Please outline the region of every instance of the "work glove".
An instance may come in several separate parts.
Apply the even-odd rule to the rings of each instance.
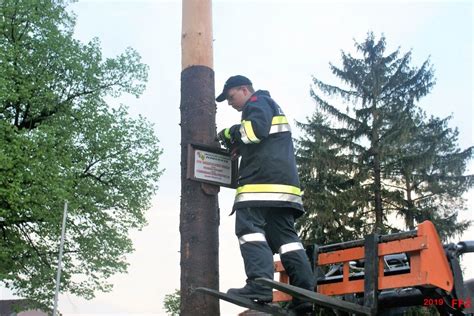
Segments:
[[[239,158],[240,154],[239,148],[237,143],[233,143],[231,146],[230,151],[232,161],[233,160],[235,160]]]
[[[216,140],[218,140],[222,146],[229,150],[231,149],[233,143],[231,139],[230,130],[231,129],[227,128],[222,130],[217,134]]]

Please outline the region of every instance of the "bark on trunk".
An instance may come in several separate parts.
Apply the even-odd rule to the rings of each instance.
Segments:
[[[193,66],[182,72],[181,79],[182,83],[181,98],[181,212],[180,217],[181,251],[181,315],[219,315],[219,302],[212,297],[194,293],[193,289],[200,286],[215,289],[219,289],[218,248],[218,231],[219,219],[217,195],[208,195],[203,192],[201,183],[186,179],[187,169],[187,147],[189,143],[194,143],[210,144],[214,143],[215,131],[215,116],[216,108],[214,100],[214,74],[211,68],[203,66]]]
[[[371,148],[373,156],[374,187],[374,196],[375,218],[375,222],[374,233],[383,233],[383,214],[382,195],[381,172],[380,158],[379,145],[379,119],[380,121],[378,110],[376,107],[376,103],[374,100],[373,105],[373,109],[372,113],[373,117],[373,125],[371,139]]]
[[[186,179],[188,147],[188,143],[214,144],[217,148],[215,116],[216,110],[214,83],[212,40],[212,0],[182,0],[182,62],[181,85],[181,207],[180,220],[181,246],[181,298],[180,315],[185,316],[206,315],[220,315],[219,303],[216,299],[192,291],[197,287],[219,288],[218,243],[218,232],[219,220],[217,190],[202,190],[206,185]]]

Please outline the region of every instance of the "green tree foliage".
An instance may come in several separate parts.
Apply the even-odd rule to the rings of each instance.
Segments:
[[[461,151],[457,145],[458,130],[447,127],[450,117],[442,119],[434,117],[427,118],[421,113],[405,123],[406,127],[400,140],[393,144],[395,153],[387,163],[384,169],[384,177],[386,185],[391,188],[392,195],[387,209],[399,213],[405,220],[406,226],[410,229],[414,229],[416,224],[426,220],[432,221],[436,226],[441,236],[444,240],[467,229],[470,223],[466,221],[457,221],[458,211],[465,210],[465,199],[461,196],[473,186],[473,175],[464,175],[467,167],[467,163],[473,154],[473,146]]]
[[[178,316],[180,313],[180,303],[181,301],[180,296],[180,292],[179,290],[175,290],[174,294],[169,294],[165,295],[164,302],[164,308],[168,315],[173,316]]]
[[[74,16],[66,10],[67,2],[60,0],[31,1],[23,0],[5,0],[0,3],[0,281],[17,294],[32,299],[46,307],[51,306],[55,281],[63,204],[66,199],[69,205],[61,290],[91,299],[96,291],[109,291],[111,286],[106,279],[113,274],[126,271],[127,265],[125,255],[134,249],[127,233],[132,229],[139,229],[146,224],[144,214],[157,187],[157,181],[161,173],[158,167],[161,150],[151,124],[141,117],[134,119],[129,117],[125,106],[110,108],[105,101],[105,97],[116,97],[124,93],[139,96],[144,90],[147,77],[147,66],[141,63],[139,54],[130,48],[118,57],[103,59],[97,38],[86,44],[73,39]]]
[[[320,112],[316,111],[307,124],[296,123],[304,132],[304,136],[296,141],[297,147],[297,162],[299,166],[300,180],[304,187],[304,204],[307,211],[297,223],[297,227],[300,232],[302,239],[311,244],[315,243],[320,245],[349,240],[362,236],[370,231],[370,225],[366,224],[365,219],[371,214],[366,214],[366,206],[370,199],[370,193],[359,184],[365,179],[359,179],[357,159],[354,154],[345,150],[343,146],[334,142],[333,134],[328,122]]]
[[[342,68],[330,64],[331,72],[343,82],[342,87],[325,83],[314,77],[311,93],[317,105],[316,114],[305,123],[298,124],[306,134],[298,142],[298,160],[302,182],[305,187],[305,205],[308,211],[305,218],[299,223],[303,236],[338,241],[353,238],[372,230],[383,232],[395,231],[399,229],[387,221],[387,215],[394,213],[402,215],[409,228],[426,219],[433,220],[443,236],[461,232],[469,225],[465,222],[457,223],[457,212],[465,207],[462,194],[472,187],[472,176],[465,176],[466,164],[472,156],[472,147],[462,151],[457,148],[457,131],[447,127],[448,119],[428,118],[415,103],[429,92],[434,85],[433,70],[428,60],[419,68],[410,67],[411,52],[400,55],[400,49],[385,55],[386,45],[384,36],[377,41],[370,32],[364,42],[355,44],[360,58],[342,52]]]

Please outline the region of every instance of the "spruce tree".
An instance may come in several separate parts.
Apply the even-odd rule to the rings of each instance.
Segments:
[[[334,139],[334,134],[328,122],[320,112],[316,112],[306,123],[296,123],[303,130],[305,135],[296,141],[297,147],[297,162],[299,166],[300,179],[303,185],[304,192],[303,196],[306,212],[297,223],[297,227],[301,234],[302,239],[311,244],[315,243],[320,245],[351,240],[356,237],[361,237],[372,229],[367,223],[366,206],[370,198],[368,189],[361,185],[365,177],[354,173],[359,170],[356,157],[352,152],[348,151]]]
[[[298,141],[298,159],[302,182],[305,187],[305,204],[308,211],[307,219],[318,219],[301,225],[303,236],[310,230],[314,233],[323,233],[327,236],[344,235],[336,230],[330,233],[330,229],[320,218],[333,211],[333,218],[344,219],[346,227],[357,232],[365,232],[368,228],[362,223],[373,223],[373,231],[386,232],[400,229],[388,223],[387,217],[391,212],[403,216],[408,227],[412,228],[417,223],[427,219],[433,220],[443,235],[460,232],[467,227],[468,223],[456,223],[456,212],[464,207],[462,193],[472,186],[472,177],[463,175],[467,162],[472,156],[472,149],[459,150],[456,143],[457,131],[447,128],[447,119],[432,118],[428,121],[425,115],[415,103],[430,92],[434,84],[434,71],[428,59],[418,68],[410,66],[411,51],[401,55],[399,49],[386,54],[386,44],[383,36],[377,41],[371,32],[363,42],[354,44],[361,56],[356,57],[342,51],[342,68],[330,63],[330,69],[343,83],[342,87],[325,83],[314,77],[311,94],[317,105],[316,114],[305,124],[299,124],[307,135]],[[338,209],[331,205],[332,201],[339,201]],[[349,216],[350,212],[359,217],[359,221]],[[344,190],[340,190],[341,183],[346,184]],[[321,113],[328,115],[325,120]]]
[[[394,144],[395,154],[386,165],[384,177],[392,190],[391,209],[401,215],[405,219],[406,227],[413,230],[417,223],[427,220],[434,222],[443,239],[462,232],[469,226],[470,222],[457,220],[458,212],[465,209],[465,202],[462,195],[473,186],[473,175],[464,175],[469,160],[473,154],[473,147],[462,150],[457,147],[458,130],[447,127],[450,117],[442,119],[435,117],[426,118],[424,113],[420,113],[411,122],[407,122],[407,127],[404,133],[404,137]]]

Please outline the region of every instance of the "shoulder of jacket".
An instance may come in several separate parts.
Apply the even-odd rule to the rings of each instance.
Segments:
[[[273,103],[271,97],[264,95],[255,94],[251,96],[247,102],[247,105],[268,104],[269,105]]]
[[[257,102],[258,100],[258,96],[256,95],[252,95],[248,101],[250,103]]]

